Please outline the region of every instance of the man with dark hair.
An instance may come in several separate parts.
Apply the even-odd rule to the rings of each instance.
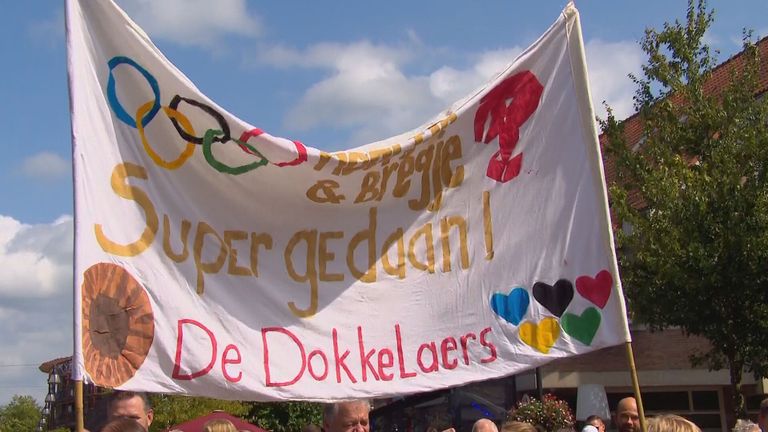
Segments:
[[[369,432],[369,415],[370,405],[367,400],[355,400],[351,401],[332,403],[325,406],[323,414],[323,428],[324,432]]]
[[[148,430],[152,422],[154,414],[149,400],[146,394],[142,392],[120,391],[116,391],[111,395],[108,410],[108,422],[118,418],[130,418],[135,420]]]

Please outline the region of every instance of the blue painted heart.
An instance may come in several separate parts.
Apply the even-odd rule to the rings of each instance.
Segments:
[[[574,291],[573,284],[568,279],[559,279],[553,286],[543,282],[536,282],[533,287],[533,297],[550,312],[557,317],[561,317],[574,297]]]
[[[509,294],[495,293],[491,296],[490,305],[494,313],[506,321],[516,326],[521,322],[527,311],[530,301],[530,297],[527,291],[523,287],[518,287],[511,290]]]

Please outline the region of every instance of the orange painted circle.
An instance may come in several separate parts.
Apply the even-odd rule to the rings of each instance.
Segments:
[[[109,263],[98,263],[88,268],[84,273],[82,288],[82,341],[85,369],[95,384],[105,387],[117,387],[133,377],[146,358],[154,338],[154,319],[149,298],[141,284],[123,267]]]

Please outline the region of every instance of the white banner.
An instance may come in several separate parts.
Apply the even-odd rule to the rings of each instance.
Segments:
[[[601,163],[587,85],[577,10],[570,4],[552,27],[497,78],[415,130],[347,151],[328,153],[294,140],[277,137],[233,116],[201,93],[111,0],[69,0],[67,12],[76,204],[76,373],[105,387],[250,400],[326,400],[393,395],[424,391],[507,375],[562,358],[629,341],[624,304],[617,273]]]

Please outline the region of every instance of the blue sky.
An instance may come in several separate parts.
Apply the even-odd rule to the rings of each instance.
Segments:
[[[565,1],[523,2],[500,1],[386,2],[247,2],[243,0],[117,0],[149,34],[157,45],[203,92],[232,113],[272,134],[300,140],[308,145],[330,150],[352,147],[397,134],[418,125],[490,77],[545,31],[565,5]],[[0,47],[5,65],[0,72],[0,124],[6,133],[0,158],[0,179],[7,187],[0,189],[0,325],[5,331],[0,339],[0,405],[14,394],[30,394],[42,400],[45,377],[35,366],[45,360],[71,354],[72,184],[63,2],[33,1],[8,2],[4,6],[4,25],[0,27]],[[639,71],[644,58],[638,44],[646,27],[660,28],[663,22],[685,17],[685,1],[612,2],[583,0],[575,2],[580,11],[593,96],[598,114],[603,113],[600,102],[605,99],[621,117],[631,114],[633,87],[626,74]],[[763,0],[710,1],[717,15],[706,39],[723,60],[740,50],[742,28],[751,28],[759,35],[768,35],[768,3]]]

